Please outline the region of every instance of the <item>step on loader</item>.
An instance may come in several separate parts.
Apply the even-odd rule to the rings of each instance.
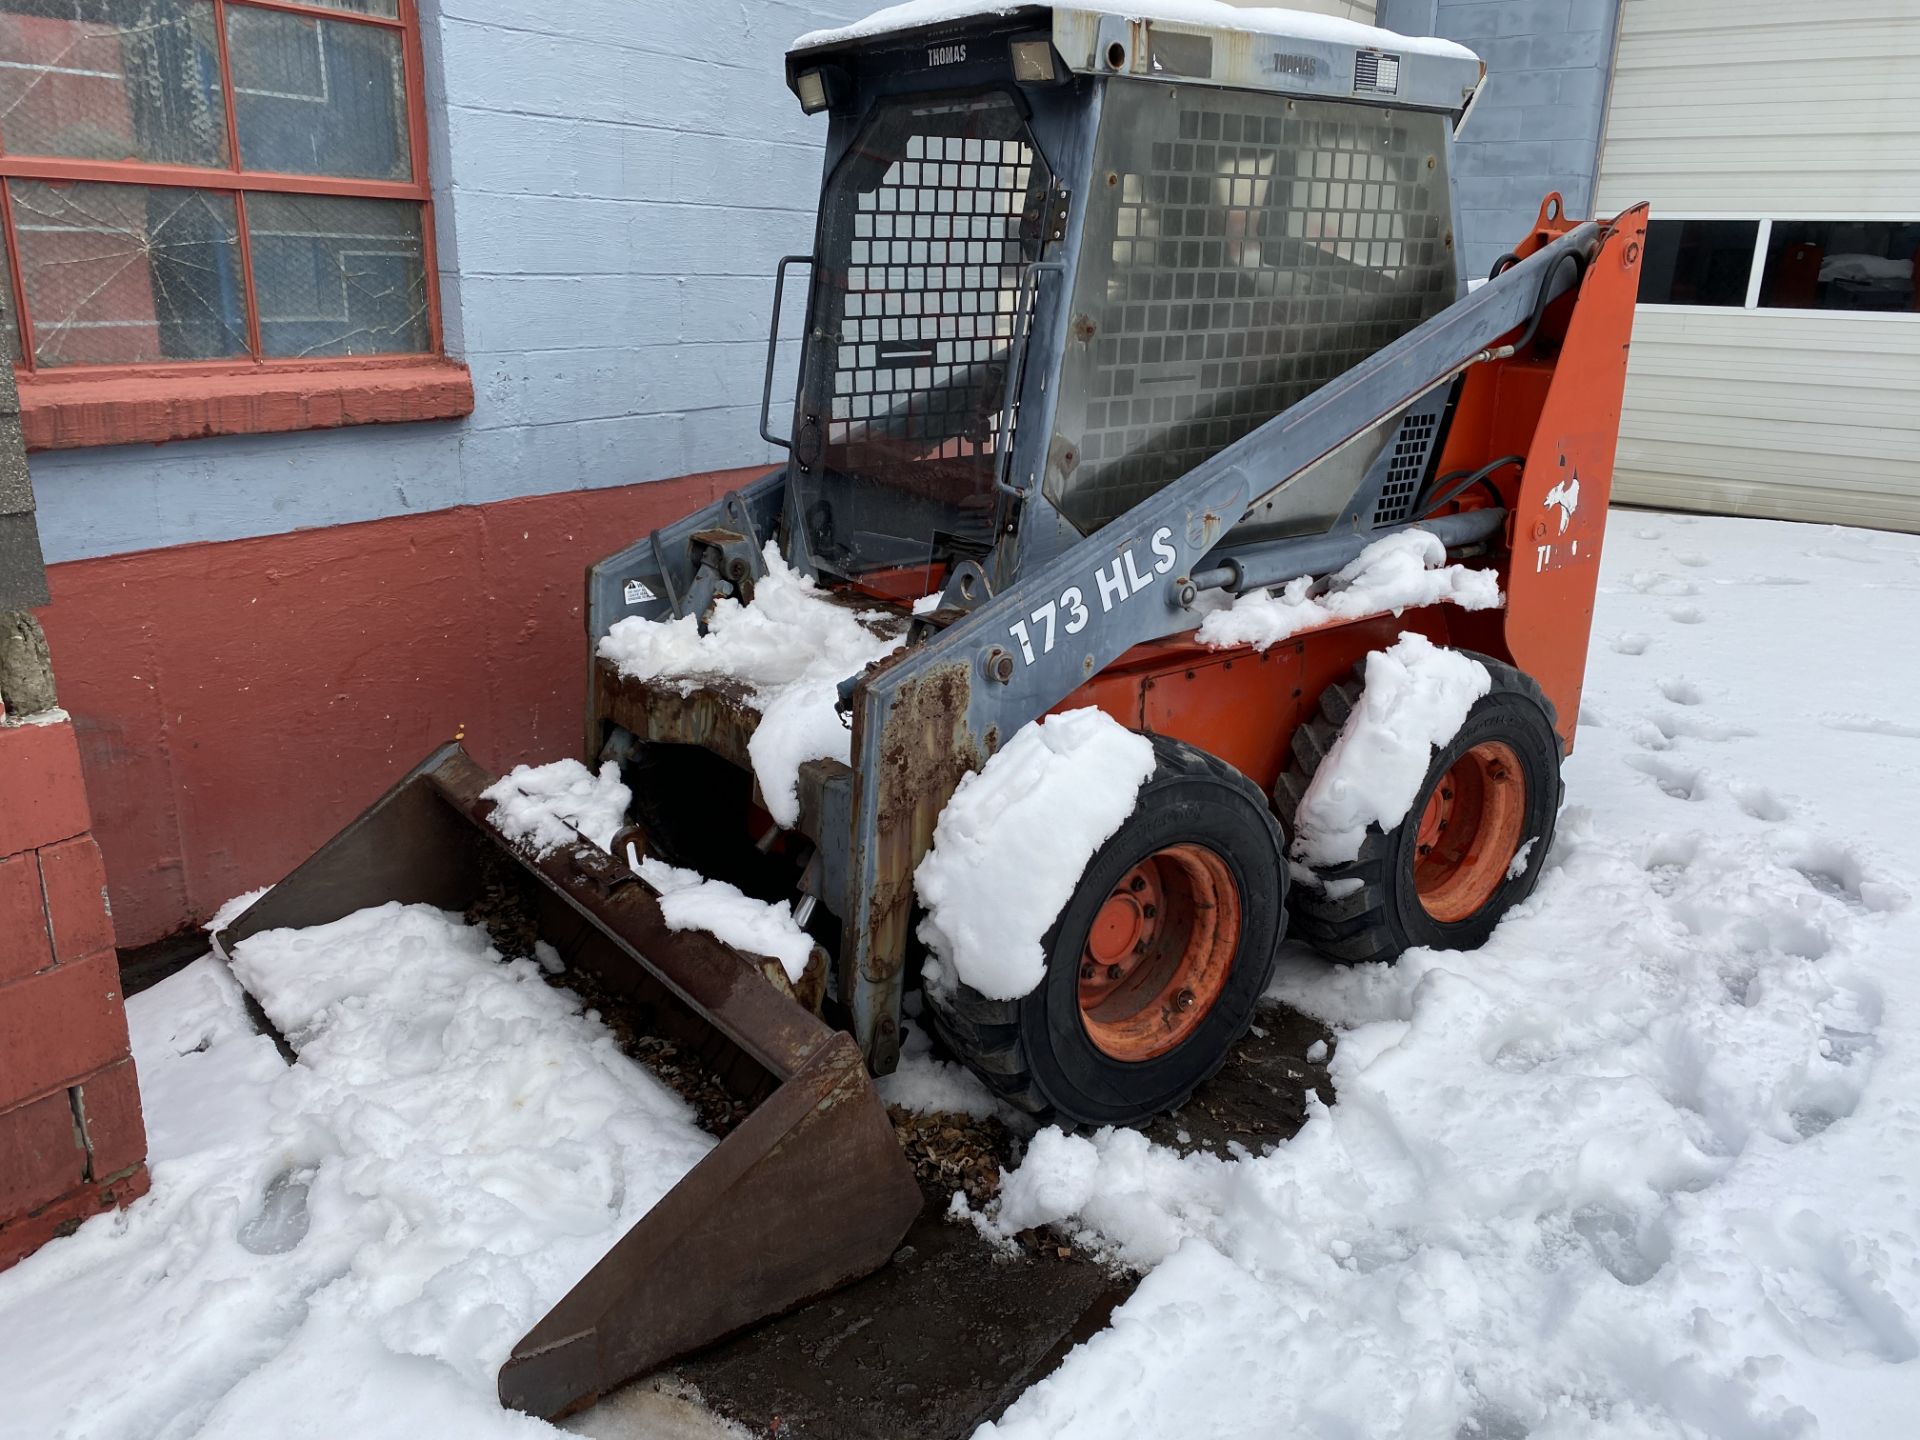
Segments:
[[[1088,705],[1151,737],[1158,761],[1132,817],[1098,850],[1048,938],[1047,979],[1016,1001],[928,986],[924,1018],[1009,1103],[1065,1124],[1128,1123],[1181,1104],[1248,1029],[1286,926],[1339,960],[1386,960],[1413,944],[1470,949],[1533,887],[1552,832],[1578,709],[1647,211],[1576,222],[1548,195],[1533,228],[1479,285],[1461,276],[1452,196],[1453,137],[1480,90],[1484,67],[1462,48],[1300,15],[1186,5],[1165,21],[1077,6],[924,8],[795,44],[786,78],[805,112],[826,117],[824,178],[813,250],[779,262],[760,428],[788,459],[722,500],[607,557],[588,572],[587,760],[617,760],[634,795],[630,829],[610,854],[582,841],[535,859],[488,825],[487,779],[457,745],[440,751],[216,938],[221,952],[267,928],[316,924],[395,898],[464,911],[510,892],[569,968],[704,1059],[752,1112],[522,1340],[498,1377],[502,1402],[546,1416],[882,1265],[921,1204],[869,1077],[897,1064],[904,993],[918,982],[914,874],[952,791],[1029,721]],[[839,686],[853,757],[803,765],[793,823],[773,823],[748,750],[762,715],[737,685],[624,674],[598,643],[621,620],[704,617],[723,596],[751,603],[772,541],[785,564],[864,610],[892,611],[908,643]],[[1482,659],[1492,686],[1435,760],[1409,816],[1332,873],[1304,876],[1285,849],[1305,789],[1359,698],[1356,665],[1409,630]],[[1371,544],[1412,527],[1500,583],[1504,607],[1351,614],[1263,647],[1203,645],[1195,631],[1221,604],[1291,582],[1319,594]],[[778,973],[696,931],[672,932],[629,861],[642,851],[789,903],[833,958],[825,984],[786,989]],[[774,405],[783,290],[809,272],[793,402]]]

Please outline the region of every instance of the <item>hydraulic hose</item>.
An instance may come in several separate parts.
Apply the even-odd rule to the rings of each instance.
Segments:
[[[1429,516],[1476,484],[1488,483],[1490,476],[1504,466],[1524,464],[1524,455],[1511,454],[1492,461],[1476,470],[1452,472],[1434,481],[1435,489],[1452,485],[1435,499],[1422,505],[1419,510],[1423,518]],[[1505,503],[1497,490],[1487,484],[1496,504]]]

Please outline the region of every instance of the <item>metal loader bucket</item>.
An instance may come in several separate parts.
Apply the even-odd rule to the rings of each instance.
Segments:
[[[654,893],[623,864],[583,841],[535,861],[512,848],[487,822],[489,777],[454,743],[439,749],[318,852],[213,938],[219,954],[261,930],[323,924],[389,900],[462,911],[499,904],[504,890],[575,973],[584,973],[644,1031],[663,1036],[703,1062],[752,1112],[682,1179],[517,1345],[498,1376],[502,1404],[552,1418],[583,1407],[615,1385],[871,1272],[888,1261],[923,1202],[855,1043],[782,994],[734,950],[700,931],[668,931]]]

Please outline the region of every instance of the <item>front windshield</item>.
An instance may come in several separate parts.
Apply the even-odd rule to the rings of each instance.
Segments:
[[[794,444],[795,482],[812,552],[824,567],[849,575],[984,554],[994,539],[995,485],[1004,457],[1002,414],[1025,320],[1018,313],[1026,267],[1040,256],[1050,175],[1012,98],[1003,92],[976,96],[907,98],[883,105],[829,179],[823,195],[816,271]]]

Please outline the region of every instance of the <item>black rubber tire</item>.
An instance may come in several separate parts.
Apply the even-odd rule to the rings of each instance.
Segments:
[[[1293,934],[1333,960],[1349,963],[1391,961],[1409,947],[1467,950],[1483,944],[1506,913],[1532,893],[1551,845],[1564,790],[1554,708],[1534,679],[1509,664],[1475,653],[1490,675],[1491,691],[1474,704],[1456,737],[1437,751],[1405,820],[1388,832],[1370,825],[1355,861],[1314,871],[1321,881],[1360,881],[1334,899],[1318,885],[1298,882],[1289,893]],[[1413,877],[1419,819],[1435,786],[1465,752],[1492,739],[1505,742],[1521,760],[1526,786],[1521,845],[1534,842],[1522,874],[1505,879],[1480,909],[1458,922],[1442,923],[1430,916],[1420,902]],[[1351,679],[1330,685],[1319,701],[1318,714],[1299,726],[1293,738],[1289,766],[1276,781],[1274,806],[1291,835],[1301,798],[1362,695],[1364,661]]]
[[[1132,814],[1091,859],[1073,896],[1045,937],[1047,976],[1030,994],[1014,1000],[994,1000],[964,985],[927,995],[925,1010],[939,1037],[1005,1101],[1037,1116],[1075,1125],[1127,1125],[1176,1108],[1217,1071],[1252,1023],[1257,1003],[1269,984],[1286,923],[1286,871],[1282,833],[1259,787],[1227,763],[1173,738],[1151,736],[1157,768],[1143,785]],[[1120,1062],[1094,1047],[1083,1026],[1078,1003],[1079,966],[1089,927],[1111,890],[1135,864],[1165,847],[1183,843],[1203,844],[1223,860],[1241,893],[1241,935],[1222,993],[1190,1038],[1163,1056],[1139,1062]]]

